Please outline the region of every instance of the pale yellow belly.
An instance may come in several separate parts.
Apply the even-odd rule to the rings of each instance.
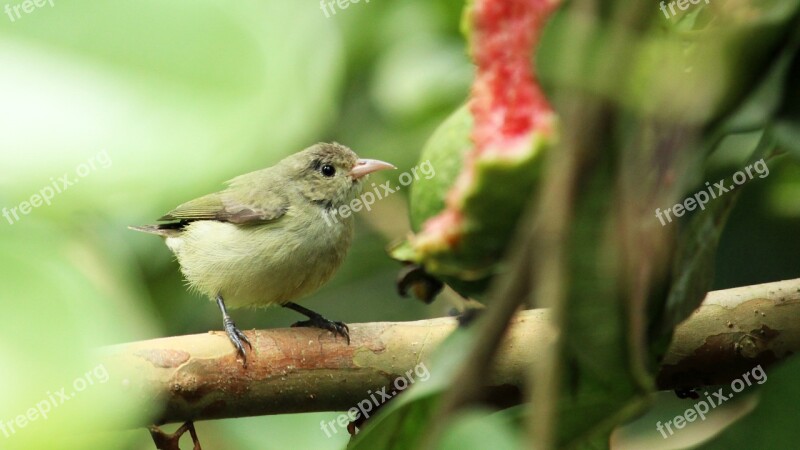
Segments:
[[[191,287],[212,299],[221,294],[230,308],[249,306],[265,306],[289,302],[310,294],[318,289],[330,279],[344,260],[352,235],[352,222],[335,227],[320,223],[313,229],[288,229],[279,225],[271,225],[244,227],[228,223],[212,221],[198,221],[189,225],[179,237],[168,238],[167,245],[175,252],[185,277]]]

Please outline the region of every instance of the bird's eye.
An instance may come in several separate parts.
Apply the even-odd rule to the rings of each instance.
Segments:
[[[332,165],[326,164],[320,168],[320,173],[321,171],[322,175],[326,177],[330,177],[334,176],[336,172],[335,168]]]

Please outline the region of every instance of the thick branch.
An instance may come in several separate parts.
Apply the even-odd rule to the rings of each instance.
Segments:
[[[246,368],[237,360],[231,344],[222,332],[173,337],[118,345],[104,349],[104,361],[114,379],[123,379],[130,394],[152,397],[153,415],[159,423],[313,411],[347,410],[385,385],[391,390],[394,381],[426,359],[456,325],[453,319],[442,318],[414,322],[351,324],[352,342],[349,346],[326,331],[300,328],[246,331],[253,345]],[[703,305],[678,329],[657,378],[659,389],[692,387],[729,381],[758,364],[767,365],[800,349],[800,279],[710,292]],[[543,309],[520,312],[513,320],[494,364],[488,387],[524,386],[524,373],[530,360],[553,339],[553,333]],[[426,366],[432,373],[437,368]]]
[[[711,292],[707,295],[701,307],[678,327],[657,376],[657,385],[664,389],[684,388],[727,383],[759,364],[768,365],[792,354],[800,349],[800,279],[784,281]]]

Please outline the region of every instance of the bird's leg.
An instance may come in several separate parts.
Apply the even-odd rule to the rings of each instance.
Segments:
[[[218,294],[216,298],[220,311],[222,312],[224,329],[228,336],[240,355],[241,355],[244,363],[246,364],[246,353],[242,341],[246,343],[252,350],[252,345],[243,332],[237,328],[228,313],[222,296]]]
[[[349,329],[347,325],[342,322],[328,320],[321,315],[311,310],[291,302],[281,305],[307,316],[309,320],[297,322],[292,325],[292,327],[315,327],[331,331],[335,335],[340,335],[344,337],[349,345],[350,343]]]

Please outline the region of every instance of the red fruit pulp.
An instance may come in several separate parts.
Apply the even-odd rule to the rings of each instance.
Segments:
[[[533,134],[551,135],[554,119],[553,112],[537,81],[532,62],[534,51],[545,22],[558,5],[557,0],[476,0],[468,12],[468,21],[471,27],[471,52],[477,68],[468,108],[475,121],[471,135],[473,147],[466,153],[462,170],[447,196],[444,210],[424,223],[420,234],[415,238],[415,246],[441,249],[456,246],[462,236],[465,214],[462,210],[464,198],[475,183],[475,168],[477,160],[492,159],[513,159],[527,155],[531,150]]]

